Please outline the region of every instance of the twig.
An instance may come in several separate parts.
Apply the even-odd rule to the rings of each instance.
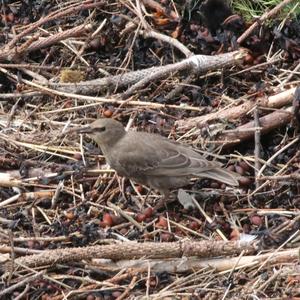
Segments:
[[[48,85],[59,91],[69,92],[81,94],[94,94],[103,91],[103,89],[121,88],[125,86],[130,86],[137,84],[128,94],[147,83],[145,79],[151,76],[151,80],[161,78],[169,75],[174,72],[185,70],[194,70],[197,72],[205,72],[211,70],[222,68],[226,66],[238,64],[243,59],[247,53],[245,49],[240,50],[213,56],[205,55],[194,55],[179,62],[173,64],[169,64],[164,66],[154,67],[136,71],[132,71],[124,74],[111,76],[93,80],[80,82],[75,84],[73,83],[48,83]]]
[[[165,99],[170,100],[174,99],[175,98],[181,93],[185,86],[189,84],[194,78],[196,74],[196,73],[189,75],[188,77],[184,79],[181,83],[176,85],[165,97]]]
[[[210,224],[214,223],[213,222],[213,221],[206,213],[199,204],[193,196],[192,199],[194,203],[205,218],[208,222]],[[216,231],[219,235],[224,241],[228,241],[228,239],[226,237],[218,227],[216,230]]]
[[[258,170],[260,169],[261,147],[261,140],[260,142],[261,137],[261,133],[259,127],[260,127],[259,116],[259,111],[257,105],[254,110],[254,124],[257,129],[256,128],[254,137],[255,147],[254,151],[255,163],[255,180],[256,188],[258,188],[260,183],[259,184],[258,177]]]
[[[39,96],[43,94],[42,93],[37,91],[33,92],[29,92],[19,93],[1,93],[0,95],[0,99],[10,99],[15,100],[17,98],[31,98],[35,96]]]
[[[10,49],[12,49],[19,40],[34,30],[46,23],[54,20],[68,15],[72,15],[80,11],[87,9],[94,8],[100,6],[102,6],[104,3],[100,1],[98,2],[94,2],[94,4],[91,0],[87,0],[82,3],[71,6],[71,7],[63,9],[62,11],[56,11],[52,13],[47,16],[40,19],[36,22],[31,24],[28,28],[24,30],[19,34],[14,37],[12,41],[10,41],[8,45],[6,47]]]
[[[216,144],[221,144],[226,147],[232,146],[240,143],[243,141],[253,138],[255,134],[255,131],[259,128],[253,127],[255,126],[254,121],[252,121],[240,126],[233,130],[225,130],[219,135],[215,141],[206,141],[207,143]],[[292,111],[292,106],[287,109],[283,110],[279,110],[264,116],[259,119],[261,127],[259,127],[261,134],[265,134],[276,128],[278,128],[286,124],[292,120],[293,116]],[[261,171],[257,174],[258,178],[261,174]]]
[[[279,108],[292,102],[294,98],[294,94],[297,88],[292,88],[290,89],[272,96],[267,97],[262,97],[258,98],[255,102],[247,100],[246,102],[239,105],[205,115],[184,120],[177,120],[176,125],[181,129],[187,130],[194,127],[200,127],[208,123],[218,119],[223,120],[234,120],[238,119],[253,109],[257,104],[260,107]],[[238,99],[235,101],[238,102]]]
[[[282,181],[296,181],[300,180],[300,174],[294,173],[287,175],[268,176],[264,176],[257,179],[261,181],[267,180]]]
[[[118,297],[117,296],[116,300],[122,300],[126,298],[124,297],[128,297],[127,296],[134,287],[136,283],[138,278],[137,276],[133,276],[133,277],[130,283],[123,293]]]
[[[15,253],[13,237],[13,233],[10,229],[9,234],[10,245],[11,251],[10,250],[11,262],[11,269],[9,273],[8,280],[8,284],[10,284],[11,280],[12,279],[15,268],[15,262],[14,264],[15,258]]]
[[[266,281],[260,286],[261,287],[255,288],[253,285],[253,290],[255,289],[257,291],[261,291],[265,290],[266,287],[273,281],[282,273],[282,269],[278,270],[275,270],[274,274]]]
[[[34,51],[41,49],[45,47],[48,47],[60,41],[67,39],[71,37],[75,37],[80,35],[91,30],[91,25],[79,25],[79,26],[52,35],[46,38],[41,39],[32,43],[28,48],[23,50],[22,52],[26,52],[26,53]],[[22,54],[21,52],[17,50],[18,55]]]
[[[0,297],[1,297],[9,293],[10,293],[24,285],[25,285],[41,277],[45,274],[45,271],[41,271],[37,273],[24,279],[17,283],[1,291],[0,292]]]
[[[38,250],[26,248],[18,247],[14,247],[14,252],[20,254],[24,255],[33,254],[38,254],[44,251],[41,250]],[[11,253],[12,251],[11,247],[3,245],[0,245],[0,253]]]
[[[256,28],[266,20],[268,20],[272,17],[276,15],[278,13],[287,5],[294,1],[295,0],[283,0],[283,1],[279,3],[279,4],[269,11],[266,12],[257,20],[238,38],[237,43],[240,44],[253,32]]]
[[[14,298],[14,300],[20,300],[24,299],[23,297],[25,296],[28,291],[30,287],[30,286],[29,282],[24,289],[19,295]]]
[[[298,137],[294,139],[286,145],[280,149],[267,160],[265,164],[261,167],[257,173],[257,177],[259,178],[262,174],[262,173],[265,169],[271,162],[271,161],[295,143],[299,141],[299,137]]]
[[[109,204],[108,202],[108,206],[112,208],[116,211],[122,216],[128,220],[130,222],[142,232],[144,229],[144,227],[136,221],[129,215],[124,211],[122,210],[117,206],[110,202]]]
[[[55,114],[61,112],[68,112],[80,110],[84,108],[88,108],[90,107],[102,105],[104,103],[116,104],[125,105],[146,107],[157,108],[170,108],[184,110],[200,111],[204,110],[201,108],[185,105],[187,106],[173,105],[163,104],[150,102],[130,100],[130,101],[119,100],[115,98],[94,97],[75,94],[63,92],[53,89],[44,86],[30,81],[28,80],[22,79],[22,82],[30,86],[37,88],[45,93],[52,93],[52,94],[80,100],[85,100],[96,102],[96,103],[89,104],[62,109],[57,109],[49,111],[41,112],[37,113],[37,115],[44,114]],[[0,71],[6,74],[9,73],[4,69],[0,67]],[[10,74],[11,77],[17,79],[17,76]],[[68,157],[69,160],[73,158]]]
[[[277,253],[290,241],[297,235],[299,234],[299,230],[298,230],[295,232],[283,243],[274,251],[272,252],[270,256],[267,257],[255,272],[256,275],[271,259],[276,256]]]
[[[12,226],[17,223],[16,222],[15,220],[11,220],[6,218],[0,217],[0,224],[4,224],[10,226]]]
[[[256,245],[253,243],[238,241],[230,241],[226,242],[222,241],[202,241],[200,242],[186,241],[180,242],[159,243],[151,242],[140,243],[134,242],[125,242],[115,245],[102,245],[79,248],[67,248],[43,251],[42,253],[25,257],[16,258],[14,262],[30,267],[34,267],[79,261],[84,259],[86,260],[96,258],[100,258],[116,260],[138,258],[144,257],[153,258],[167,258],[196,256],[203,257],[207,257],[223,255],[233,255],[238,254],[244,250],[248,253],[256,251]],[[6,263],[2,267],[7,273],[11,267],[11,263]]]
[[[298,249],[289,249],[287,250],[279,251],[274,256],[272,252],[250,256],[229,257],[211,258],[200,258],[194,257],[182,258],[148,259],[135,259],[127,260],[99,262],[97,259],[92,260],[94,264],[99,264],[103,267],[109,268],[115,272],[119,270],[128,269],[138,270],[141,272],[146,272],[149,268],[153,272],[184,273],[192,271],[196,272],[205,268],[213,269],[215,271],[223,273],[221,274],[231,273],[233,269],[236,271],[244,268],[258,266],[272,255],[272,259],[268,262],[271,264],[282,263],[290,263],[294,260],[297,261],[298,257]],[[174,281],[173,283],[170,285],[174,285]]]
[[[165,35],[154,31],[152,29],[151,31],[147,30],[140,30],[139,33],[143,35],[146,38],[154,38],[165,42],[168,43],[179,50],[187,57],[193,56],[194,54],[194,53],[190,51],[187,47],[177,40],[176,39]]]
[[[285,86],[292,78],[299,69],[300,71],[300,61],[297,65],[291,72],[287,77],[286,79],[282,81],[282,82],[279,86],[279,88],[281,88]]]
[[[20,193],[9,198],[1,202],[0,203],[0,208],[8,205],[15,202],[15,201],[26,200],[35,200],[41,198],[47,197],[51,197],[54,195],[55,191],[53,190],[39,190],[35,192]],[[8,186],[10,185],[6,185],[0,184],[0,186]],[[13,185],[13,184],[10,186],[19,186],[17,185]]]

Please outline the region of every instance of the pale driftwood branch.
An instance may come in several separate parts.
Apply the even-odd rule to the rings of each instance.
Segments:
[[[243,141],[254,137],[255,131],[256,130],[254,120],[243,125],[236,128],[237,129],[229,130],[225,131],[219,135],[216,141],[218,141],[225,146],[231,146],[239,143]],[[278,128],[286,124],[292,120],[294,116],[292,112],[293,108],[289,107],[288,109],[277,111],[264,116],[259,119],[260,126],[260,133],[264,134],[276,128]]]
[[[299,249],[291,249],[276,253],[275,256],[273,252],[265,254],[261,254],[256,256],[247,256],[228,258],[219,258],[209,259],[193,257],[183,258],[157,259],[122,260],[114,262],[110,260],[104,260],[94,259],[92,263],[101,268],[115,272],[124,269],[136,269],[140,272],[146,272],[150,268],[152,272],[158,272],[181,273],[193,271],[197,271],[201,269],[210,267],[219,272],[223,272],[231,270],[233,268],[237,269],[248,266],[252,267],[260,264],[273,255],[272,259],[270,260],[269,264],[274,264],[279,263],[290,262],[298,259]]]
[[[95,94],[107,88],[118,88],[137,84],[134,89],[140,88],[147,83],[144,78],[151,78],[151,80],[156,80],[163,77],[169,76],[171,73],[184,70],[195,70],[198,72],[202,72],[222,68],[229,65],[234,65],[240,62],[245,56],[247,52],[243,49],[240,50],[214,56],[200,55],[195,55],[176,63],[158,67],[153,67],[146,69],[134,71],[119,75],[111,76],[93,80],[76,83],[48,83],[48,85],[54,89],[65,92],[69,92],[79,94]],[[132,93],[131,89],[130,93]]]
[[[249,100],[246,102],[237,106],[231,107],[227,109],[218,111],[210,114],[197,117],[191,118],[184,120],[178,120],[176,123],[179,129],[188,130],[194,127],[202,127],[209,122],[220,119],[223,120],[228,120],[230,121],[238,119],[247,113],[251,110],[257,105],[260,107],[273,108],[279,108],[285,105],[292,103],[296,89],[295,87],[275,95],[267,97],[263,97],[259,98],[255,101],[251,101]]]
[[[87,260],[95,258],[100,258],[116,260],[126,259],[151,258],[177,258],[194,256],[203,257],[208,257],[224,255],[235,255],[244,251],[249,254],[256,251],[256,245],[253,243],[238,241],[222,242],[224,241],[203,241],[199,242],[186,241],[182,242],[160,243],[151,242],[145,243],[126,242],[114,245],[100,245],[81,248],[47,250],[42,253],[25,257],[22,257],[15,259],[15,264],[19,264],[31,267],[36,267],[61,263],[76,262],[84,259]],[[2,266],[5,272],[9,271],[11,264],[9,263]]]
[[[88,96],[70,93],[63,92],[53,89],[44,86],[25,79],[21,79],[23,83],[38,89],[42,93],[50,93],[52,94],[79,100],[84,101],[90,101],[93,103],[82,105],[78,105],[73,107],[57,109],[39,112],[37,115],[42,114],[53,114],[62,113],[80,110],[98,106],[104,103],[108,103],[112,104],[136,106],[147,107],[158,109],[168,108],[173,109],[185,110],[189,110],[201,112],[204,109],[198,107],[186,105],[185,106],[168,104],[164,104],[152,102],[143,101],[127,100],[121,100],[118,98],[109,98],[92,96]],[[15,80],[18,80],[18,76],[15,75],[0,67],[0,71]],[[70,156],[68,159],[72,159]]]

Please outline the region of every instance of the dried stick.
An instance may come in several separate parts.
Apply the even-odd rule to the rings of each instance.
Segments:
[[[165,99],[170,100],[176,98],[181,93],[185,86],[191,83],[196,75],[196,72],[195,74],[191,73],[188,77],[181,81],[181,83],[175,86],[165,97]]]
[[[18,179],[11,175],[7,173],[0,173],[0,186],[3,187],[15,187],[22,186],[22,180]]]
[[[258,180],[263,181],[267,180],[278,181],[300,181],[300,174],[295,173],[291,173],[293,174],[285,175],[265,176],[258,178]]]
[[[124,211],[118,207],[119,206],[112,204],[114,203],[109,202],[108,205],[110,207],[118,213],[123,217],[133,224],[134,226],[138,228],[138,230],[142,232],[144,229],[145,228]]]
[[[178,49],[187,57],[194,55],[195,54],[191,51],[184,45],[176,39],[172,37],[156,32],[152,30],[150,31],[143,30],[139,30],[139,33],[143,35],[146,38],[154,38],[165,42],[170,44]]]
[[[291,146],[299,141],[299,137],[297,137],[290,141],[289,143],[282,147],[267,160],[262,167],[258,170],[257,175],[258,179],[260,177],[265,169],[276,157],[282,153]],[[282,168],[281,170],[283,170]]]
[[[0,202],[0,208],[8,205],[17,201],[21,201],[36,200],[41,198],[52,197],[55,193],[55,191],[53,190],[47,191],[49,190],[43,191],[44,190],[39,190],[39,191],[24,193],[20,193],[13,196],[5,200]]]
[[[215,141],[225,146],[230,146],[238,144],[241,142],[254,137],[255,132],[257,128],[255,128],[255,123],[256,122],[252,121],[240,126],[233,130],[225,130],[222,134],[221,133]],[[289,107],[288,109],[276,111],[265,116],[260,118],[259,122],[261,125],[260,130],[262,135],[274,129],[282,126],[286,124],[292,120],[293,116],[292,107]]]
[[[279,108],[292,102],[294,98],[294,94],[297,88],[292,88],[290,89],[275,95],[267,97],[263,97],[259,98],[255,101],[248,101],[242,104],[212,113],[207,115],[191,118],[184,120],[178,120],[176,123],[179,129],[188,130],[194,127],[201,127],[209,122],[219,119],[224,120],[234,120],[238,119],[253,109],[257,104],[261,107],[275,108]]]
[[[4,224],[10,227],[10,226],[14,227],[12,226],[15,225],[16,221],[1,217],[0,218],[0,224]]]
[[[75,27],[65,31],[54,34],[46,38],[40,38],[42,39],[35,38],[38,40],[32,40],[29,44],[25,43],[18,47],[12,50],[11,49],[5,50],[0,51],[0,61],[4,59],[9,61],[13,61],[26,53],[32,52],[42,48],[48,47],[56,43],[71,37],[75,37],[83,34],[91,30],[91,25],[81,25],[76,27]]]
[[[126,298],[130,292],[134,287],[138,279],[138,277],[137,276],[133,276],[133,277],[130,283],[123,293],[115,300],[122,300]]]
[[[14,300],[21,300],[25,298],[25,294],[26,295],[30,288],[30,284],[28,283],[24,289],[19,295],[14,298]]]
[[[282,10],[283,8],[284,7],[294,1],[295,0],[285,0],[279,3],[279,4],[269,11],[266,12],[257,20],[238,38],[237,43],[240,44],[253,32],[256,28],[266,20],[270,19],[269,18],[274,16]]]
[[[58,42],[66,39],[72,37],[76,37],[90,31],[92,27],[88,23],[88,25],[83,24],[73,28],[52,35],[48,37],[34,42],[24,51],[28,52],[35,51],[42,48],[51,46],[52,45]],[[15,51],[19,54],[18,50]]]
[[[33,31],[34,30],[46,23],[54,20],[60,18],[70,15],[72,15],[80,11],[87,9],[94,8],[100,6],[101,6],[105,3],[100,1],[98,2],[93,2],[90,0],[88,0],[76,6],[71,7],[58,12],[56,11],[52,13],[47,16],[40,19],[36,22],[32,24],[29,25],[29,27],[13,38],[13,40],[8,43],[5,47],[10,49],[15,46],[16,43],[22,38]],[[0,55],[0,60],[1,58],[1,53]]]
[[[24,285],[33,281],[43,276],[45,272],[43,271],[41,271],[33,275],[23,279],[23,280],[1,291],[0,292],[0,297],[1,297],[9,293],[10,293]]]
[[[139,258],[143,257],[150,258],[166,258],[198,256],[201,257],[225,255],[233,255],[238,254],[243,250],[249,253],[255,252],[256,248],[255,244],[241,241],[231,241],[227,242],[219,241],[203,241],[199,242],[185,241],[180,242],[162,243],[147,242],[145,243],[125,242],[115,245],[101,245],[82,248],[61,249],[49,250],[43,252],[43,253],[15,259],[15,263],[24,265],[30,267],[34,267],[79,261],[83,259],[87,260],[95,258],[102,258],[115,260]],[[3,265],[3,269],[6,273],[10,270],[11,264],[7,263]]]
[[[31,97],[42,95],[42,93],[35,91],[37,92],[31,92],[13,93],[4,93],[0,94],[0,100],[6,100],[10,99],[14,100],[18,98],[23,98],[21,99],[28,98],[33,98]]]
[[[152,272],[182,273],[194,271],[193,272],[209,267],[213,268],[218,272],[226,272],[232,270],[232,268],[239,269],[248,266],[258,266],[272,255],[273,255],[272,259],[268,262],[271,264],[290,262],[298,259],[298,249],[291,249],[278,252],[274,256],[272,252],[253,256],[248,256],[228,258],[217,258],[211,259],[192,257],[185,259],[180,258],[158,259],[142,259],[122,260],[114,262],[110,261],[106,261],[94,259],[92,263],[103,268],[108,269],[115,272],[124,269],[130,269],[137,270],[141,272],[146,272],[150,265],[150,267]]]
[[[14,252],[23,255],[34,254],[38,254],[42,252],[42,250],[38,250],[26,248],[18,247],[14,247]],[[0,245],[0,253],[11,253],[11,247],[3,245]]]
[[[48,88],[44,86],[28,80],[22,79],[23,83],[35,88],[39,89],[42,93],[50,93],[52,94],[70,98],[87,101],[92,101],[93,103],[82,105],[83,106],[78,105],[68,108],[57,109],[43,112],[36,113],[37,115],[46,114],[54,114],[74,111],[96,106],[102,105],[103,103],[107,103],[123,105],[138,106],[156,108],[170,108],[182,110],[189,110],[201,112],[204,109],[193,106],[185,105],[187,106],[173,105],[163,104],[143,101],[127,100],[120,100],[117,98],[108,98],[91,96],[87,96],[76,94],[58,91],[58,90]],[[14,80],[18,80],[17,76],[8,72],[7,70],[0,67],[0,72],[1,72],[14,79]],[[70,156],[68,159],[72,159]]]
[[[259,117],[259,110],[257,106],[256,106],[254,110],[254,125],[256,129],[255,132],[254,136],[255,146],[254,152],[255,162],[255,182],[256,188],[258,188],[260,183],[258,180],[258,173],[260,168],[261,148],[261,135]]]
[[[94,94],[106,89],[119,88],[136,84],[126,93],[130,94],[150,81],[168,76],[172,73],[184,70],[194,70],[197,72],[203,72],[224,67],[230,65],[238,64],[245,56],[247,52],[243,49],[240,50],[214,56],[200,55],[195,55],[174,64],[170,64],[165,66],[155,67],[134,71],[119,75],[112,76],[76,83],[48,83],[49,86],[59,91],[68,92],[79,94]]]

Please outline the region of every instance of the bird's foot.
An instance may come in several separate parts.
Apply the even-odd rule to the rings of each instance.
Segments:
[[[153,209],[155,211],[157,211],[163,208],[167,208],[167,205],[175,201],[176,201],[176,197],[169,197],[169,196],[167,197],[163,196],[158,202]]]

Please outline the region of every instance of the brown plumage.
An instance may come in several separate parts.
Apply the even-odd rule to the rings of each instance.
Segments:
[[[170,190],[182,187],[188,184],[191,178],[208,178],[220,181],[229,185],[238,185],[237,174],[222,168],[222,164],[215,161],[209,161],[200,154],[191,148],[177,142],[172,141],[159,135],[142,132],[126,131],[121,123],[112,119],[98,119],[86,127],[81,128],[79,132],[88,134],[100,147],[108,163],[119,175],[132,179],[136,182],[150,187],[159,191],[167,197]]]

